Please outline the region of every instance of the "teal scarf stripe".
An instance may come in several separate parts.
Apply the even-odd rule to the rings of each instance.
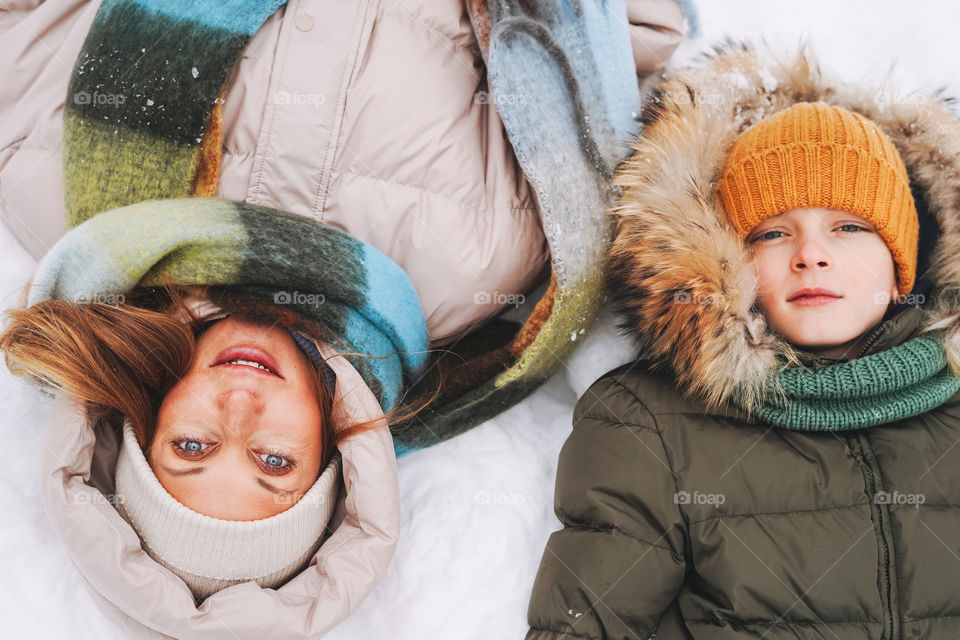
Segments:
[[[78,58],[71,81],[66,108],[81,115],[89,121],[186,145],[197,145],[203,133],[216,97],[253,33],[283,2],[242,3],[245,8],[234,15],[227,14],[225,4],[241,4],[236,2],[174,2],[107,0],[98,12]]]
[[[947,365],[946,355],[941,340],[925,334],[882,352],[815,370],[792,366],[784,368],[778,375],[788,401],[781,406],[766,404],[758,414],[763,421],[775,427],[804,431],[843,431],[891,423],[925,413],[941,405],[960,390],[960,382]]]
[[[148,12],[157,19],[173,22],[188,22],[214,29],[234,32],[248,36],[252,36],[269,16],[285,4],[287,0],[195,0],[186,2],[165,0],[104,0],[103,7],[110,12],[114,6],[127,4],[136,6]]]
[[[50,297],[78,302],[107,300],[136,286],[157,284],[164,275],[178,284],[233,285],[245,287],[276,304],[292,304],[340,339],[332,344],[340,351],[370,354],[359,370],[386,410],[393,408],[403,388],[404,378],[415,374],[425,364],[428,341],[426,324],[414,286],[405,272],[384,254],[341,231],[305,217],[261,207],[215,199],[189,198],[145,202],[101,213],[69,231],[46,254],[37,269],[29,294],[28,305]]]

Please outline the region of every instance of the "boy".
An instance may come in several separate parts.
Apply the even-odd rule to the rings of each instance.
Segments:
[[[559,462],[555,507],[564,528],[551,536],[532,592],[527,640],[567,638],[869,638],[949,638],[959,634],[960,526],[960,386],[947,363],[954,358],[942,335],[924,331],[940,308],[902,305],[926,300],[915,292],[920,224],[910,178],[943,228],[929,275],[935,291],[957,286],[942,249],[956,240],[953,185],[960,181],[960,165],[940,149],[960,149],[960,127],[943,104],[913,104],[892,115],[826,83],[803,55],[769,75],[750,50],[734,46],[706,63],[664,81],[658,101],[645,112],[645,131],[616,179],[624,193],[613,214],[618,224],[610,262],[611,290],[646,357],[605,374],[580,400]],[[704,107],[687,98],[718,92]],[[734,69],[746,82],[723,80]]]

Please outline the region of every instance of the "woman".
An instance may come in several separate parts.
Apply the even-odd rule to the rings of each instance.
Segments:
[[[148,291],[161,284],[214,286],[187,306],[212,303],[240,323],[214,325],[198,335],[195,350],[155,351],[138,334],[129,335],[131,380],[144,376],[152,403],[104,404],[105,393],[60,393],[48,438],[46,507],[104,610],[133,633],[183,635],[240,629],[244,635],[306,637],[322,633],[350,612],[383,574],[392,552],[398,525],[395,467],[386,420],[410,385],[425,371],[426,348],[456,341],[543,281],[547,261],[545,228],[570,220],[599,231],[599,220],[580,221],[586,211],[599,213],[607,185],[594,160],[608,166],[637,102],[637,77],[661,67],[679,39],[683,16],[671,2],[657,5],[669,24],[652,29],[641,9],[632,11],[635,60],[622,4],[583,5],[578,22],[551,10],[471,5],[470,19],[459,1],[390,7],[374,1],[332,6],[323,3],[237,2],[239,10],[208,13],[196,3],[156,5],[145,0],[37,7],[26,20],[56,42],[3,40],[43,72],[22,75],[25,100],[4,123],[2,174],[10,226],[43,259],[29,289],[29,310],[48,301],[90,302],[87,313],[108,316],[117,300],[116,325],[142,301],[162,315],[175,316],[177,292],[151,304]],[[305,570],[274,592],[247,580],[212,594],[199,610],[179,581],[143,556],[120,516],[139,524],[146,550],[190,584],[197,598],[229,581],[220,567],[196,568],[191,557],[165,558],[157,548],[175,533],[149,524],[191,518],[168,499],[204,512],[187,530],[216,531],[234,518],[267,517],[238,523],[276,522],[302,504],[336,458],[301,456],[302,477],[286,485],[259,476],[288,458],[252,445],[256,410],[275,412],[270,386],[278,387],[270,362],[216,362],[231,346],[290,353],[289,365],[303,371],[303,362],[275,323],[316,348],[336,375],[330,414],[304,410],[302,421],[329,429],[305,445],[338,446],[344,476],[328,538]],[[473,358],[461,370],[435,360],[448,375],[440,411],[393,431],[400,454],[450,437],[519,400],[541,382],[573,342],[567,337],[592,319],[596,277],[583,286],[581,274],[594,266],[551,240],[554,285],[540,303],[537,324],[475,333],[458,347]],[[576,65],[563,76],[583,86],[569,127],[573,137],[548,136],[522,124],[536,97],[556,112],[565,102],[507,89],[534,54],[499,52],[531,24]],[[577,167],[589,188],[581,198],[527,187],[542,162],[534,143],[546,139],[576,151],[581,141],[592,141]],[[220,331],[242,330],[251,319],[263,344],[231,344]],[[67,227],[23,222],[26,211],[50,213],[59,221],[61,184]],[[267,490],[259,480],[279,490],[289,509],[249,498]],[[104,340],[102,375],[112,379],[116,346]],[[67,93],[63,117],[34,106]],[[204,392],[178,391],[179,377],[191,370]],[[46,149],[58,151],[63,132],[63,165],[36,157]],[[163,439],[197,410],[206,420]],[[91,509],[98,496],[116,496],[119,508]],[[64,380],[27,368],[23,371],[68,390]],[[146,495],[153,510],[140,516],[128,509]],[[217,487],[217,498],[197,489],[202,478]],[[521,119],[501,125],[499,117],[509,112]],[[241,440],[252,455],[240,465]],[[228,471],[237,491],[222,489]],[[596,134],[578,135],[588,120]],[[89,474],[99,491],[78,480]],[[481,71],[489,64],[490,92]],[[232,540],[249,534],[233,528]]]

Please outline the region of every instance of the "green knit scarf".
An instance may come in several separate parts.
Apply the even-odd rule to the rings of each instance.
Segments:
[[[782,369],[778,375],[779,382],[787,396],[787,402],[776,405],[769,403],[761,408],[759,415],[763,421],[774,426],[793,430],[812,431],[842,431],[889,423],[924,413],[942,404],[960,389],[960,382],[950,370],[942,342],[934,336],[924,335],[912,339],[898,346],[860,358],[815,370],[792,366]]]

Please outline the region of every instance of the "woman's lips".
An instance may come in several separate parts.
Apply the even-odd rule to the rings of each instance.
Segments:
[[[283,378],[276,361],[269,353],[257,347],[249,346],[234,346],[221,351],[214,359],[210,367],[223,366],[233,369],[240,369],[258,374]],[[242,364],[224,364],[235,359],[240,359],[252,361],[267,367],[270,371]]]

